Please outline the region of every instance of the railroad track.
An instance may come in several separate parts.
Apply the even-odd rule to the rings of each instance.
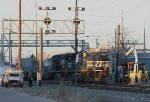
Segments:
[[[119,91],[126,92],[141,93],[150,94],[150,85],[133,85],[121,84],[117,84],[103,83],[93,83],[89,82],[91,83],[80,83],[79,86],[82,87],[86,87],[92,89],[97,89],[106,90]]]
[[[106,90],[119,91],[126,92],[141,93],[150,94],[150,85],[135,85],[119,84],[106,83],[96,82],[87,82],[89,81],[84,82],[86,81],[82,82],[81,81],[77,83],[77,87],[85,87],[91,89],[95,89]],[[56,84],[61,85],[59,84],[68,85],[74,86],[74,83],[70,83],[70,81],[42,81],[42,85],[46,86],[50,84]],[[33,87],[35,84],[35,86],[37,85],[36,81],[33,81]],[[25,81],[25,85],[28,85],[28,83],[29,82]]]

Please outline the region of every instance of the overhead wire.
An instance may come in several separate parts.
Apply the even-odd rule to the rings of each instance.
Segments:
[[[113,24],[110,22],[109,23],[107,18],[107,22],[105,21],[101,22],[101,24],[96,26],[103,26],[103,27],[107,26],[109,24]],[[129,10],[127,10],[128,12],[125,12],[124,16],[125,15],[126,15],[130,10],[131,13],[131,10],[135,9],[144,4],[145,4],[145,2],[143,3],[141,5],[141,3],[137,6]],[[110,21],[115,22],[113,21],[117,22],[115,21],[118,20],[117,18],[122,16],[115,16],[117,17],[112,17]],[[138,0],[138,1],[139,1],[140,0]],[[106,26],[104,26],[104,25],[105,25]]]
[[[113,17],[113,16],[109,17],[109,19],[111,18],[113,21],[115,18],[121,17],[120,14],[116,16]],[[108,19],[106,19],[107,20],[107,22],[104,21],[103,22],[101,22],[101,25],[104,23],[105,25],[107,22],[110,23],[108,22]],[[135,7],[134,7],[134,10],[136,8],[143,4],[140,3],[141,4]],[[127,10],[128,12],[132,10]],[[137,1],[141,1],[141,0],[137,0]],[[143,3],[144,4],[144,3]],[[132,9],[133,9],[133,8]],[[100,16],[101,17],[101,16]]]
[[[118,0],[113,0],[109,2],[107,2],[105,3],[100,6],[100,9],[99,8],[99,7],[91,9],[92,13],[91,11],[90,14],[97,12],[97,10],[100,10],[104,9],[106,7],[110,6],[110,3],[112,5],[116,3],[116,2],[119,3],[116,1],[120,1]]]

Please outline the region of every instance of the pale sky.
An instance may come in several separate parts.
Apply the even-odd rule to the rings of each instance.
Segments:
[[[122,13],[122,9],[123,9],[124,21],[124,26],[126,30],[127,28],[130,35],[130,40],[134,39],[140,42],[143,42],[143,36],[144,30],[143,32],[144,26],[144,22],[145,20],[146,36],[147,36],[146,40],[147,44],[146,47],[150,49],[150,5],[150,0],[79,0],[79,7],[85,7],[85,11],[83,11],[79,12],[79,18],[83,20],[85,20],[85,28],[86,26],[85,34],[79,36],[83,36],[92,35],[92,37],[88,38],[83,38],[90,42],[90,47],[95,47],[95,39],[98,38],[100,43],[100,46],[108,45],[108,44],[112,45],[114,41],[114,31],[115,27],[119,24],[121,24]],[[68,7],[74,7],[75,3],[75,0],[37,0],[39,6],[45,7],[48,3],[49,6],[55,6],[57,10],[53,11],[49,11],[50,18],[53,19],[61,19],[72,20],[74,17],[74,12],[72,11],[68,11]],[[0,5],[0,17],[2,20],[2,17],[7,18],[17,19],[18,17],[18,0],[1,0]],[[22,0],[22,19],[35,19],[35,0]],[[38,11],[38,19],[44,19],[43,15],[45,16],[45,12],[43,10],[44,14],[42,11]],[[1,26],[1,20],[0,22],[0,28]]]

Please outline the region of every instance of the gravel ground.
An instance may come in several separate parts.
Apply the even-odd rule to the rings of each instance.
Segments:
[[[14,89],[21,92],[26,93],[33,96],[37,96],[49,98],[54,100],[58,102],[150,102],[150,94],[131,93],[125,92],[112,91],[106,90],[89,89],[87,88],[77,88],[76,91],[76,95],[75,92],[75,88],[72,86],[67,86],[62,83],[60,85],[52,84],[47,85],[43,85],[40,87],[35,85],[31,88],[27,86],[25,86],[22,88],[12,88]]]

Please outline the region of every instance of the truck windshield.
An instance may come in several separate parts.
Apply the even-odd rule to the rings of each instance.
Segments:
[[[18,74],[10,74],[10,76],[17,77],[20,75]]]

